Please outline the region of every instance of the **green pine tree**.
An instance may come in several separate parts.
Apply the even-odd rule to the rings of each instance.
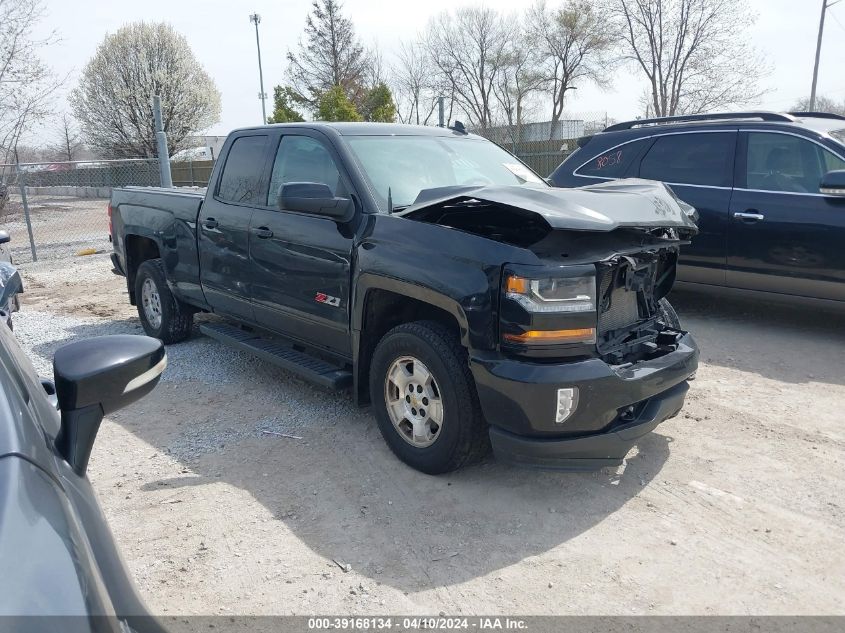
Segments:
[[[294,90],[291,87],[278,85],[274,89],[274,107],[272,115],[267,119],[267,123],[277,123],[300,122],[304,121],[304,117],[293,106],[299,101]]]
[[[319,99],[317,113],[317,119],[324,121],[362,121],[363,119],[356,109],[353,103],[346,95],[343,89],[339,86],[333,86],[331,89],[323,93]]]

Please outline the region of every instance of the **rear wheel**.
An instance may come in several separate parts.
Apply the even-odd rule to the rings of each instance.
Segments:
[[[416,469],[429,474],[439,474],[449,472],[478,459],[489,449],[489,438],[467,361],[466,352],[456,335],[438,322],[420,321],[396,326],[384,336],[375,350],[370,371],[370,393],[380,431],[391,450],[404,462]]]
[[[180,342],[189,337],[193,322],[193,311],[174,296],[167,284],[163,265],[160,259],[152,259],[143,262],[138,269],[135,282],[135,295],[139,316],[145,331],[148,335],[159,339],[166,344]]]

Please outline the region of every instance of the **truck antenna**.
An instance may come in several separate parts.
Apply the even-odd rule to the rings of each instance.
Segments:
[[[392,196],[391,189],[389,186],[388,191],[387,203],[388,209],[388,214],[392,214],[393,213],[393,209]]]

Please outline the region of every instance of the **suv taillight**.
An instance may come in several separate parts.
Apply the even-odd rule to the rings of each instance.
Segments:
[[[111,237],[112,233],[112,207],[110,203],[109,204],[107,208],[108,218],[108,226],[109,234]]]

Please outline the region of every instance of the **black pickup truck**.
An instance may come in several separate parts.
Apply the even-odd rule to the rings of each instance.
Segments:
[[[239,129],[228,136],[205,193],[186,189],[116,188],[109,206],[115,271],[126,276],[129,294],[147,333],[171,344],[189,337],[195,312],[213,312],[227,320],[205,320],[199,330],[333,389],[351,387],[357,403],[372,405],[383,436],[396,455],[414,468],[433,474],[454,470],[493,449],[498,457],[520,464],[566,469],[594,469],[619,463],[637,439],[680,410],[698,361],[698,349],[665,298],[673,284],[679,249],[696,231],[695,213],[662,184],[635,179],[570,190],[553,189],[520,161],[491,142],[458,129],[381,124],[305,123]]]

